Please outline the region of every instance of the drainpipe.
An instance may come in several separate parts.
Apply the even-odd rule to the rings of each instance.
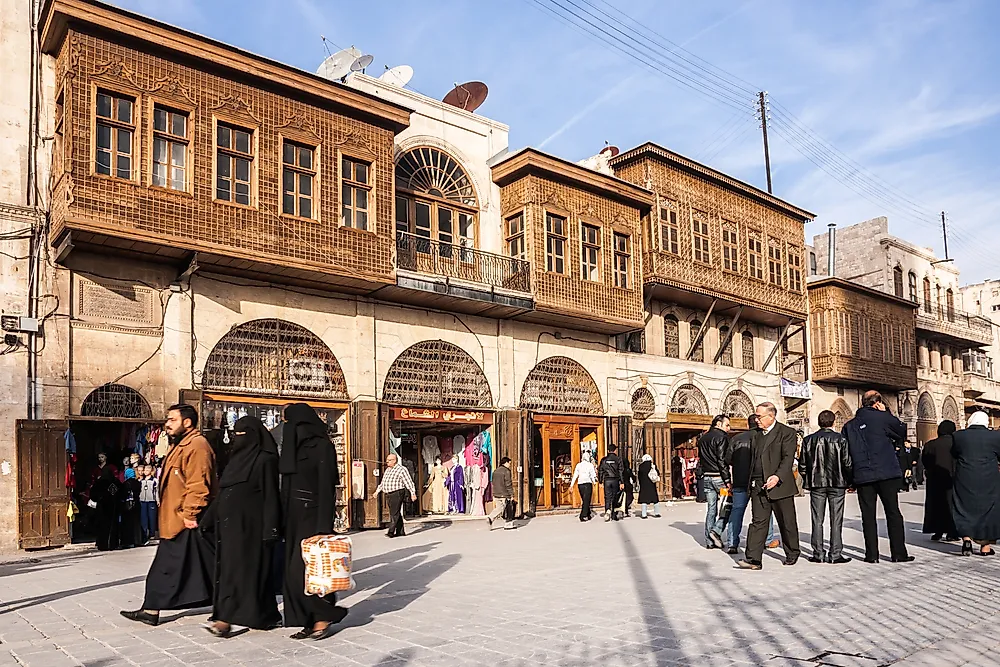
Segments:
[[[828,276],[833,277],[836,275],[835,267],[836,265],[836,223],[829,223],[828,228]]]

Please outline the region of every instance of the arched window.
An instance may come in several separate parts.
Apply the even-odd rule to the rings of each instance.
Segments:
[[[903,298],[904,294],[903,289],[903,272],[901,267],[897,265],[893,270],[893,287],[895,296]]]
[[[125,385],[109,383],[96,388],[84,400],[81,407],[81,416],[129,419],[152,419],[152,413],[149,404],[139,392]]]
[[[946,299],[947,319],[953,322],[955,319],[955,310],[954,293],[952,289],[948,288],[946,292]]]
[[[400,156],[395,168],[396,186],[396,235],[409,234],[419,238],[430,239],[446,245],[440,250],[442,257],[450,257],[450,246],[476,247],[478,204],[472,180],[456,160],[438,149],[427,147],[417,147]]]
[[[943,305],[942,292],[940,284],[935,284],[935,293],[937,308],[936,308],[938,319],[943,319]]]
[[[383,392],[383,401],[389,404],[462,409],[491,408],[493,404],[491,392],[487,378],[478,363],[466,352],[457,346],[442,340],[430,340],[415,344],[403,351],[392,364],[385,378]]]
[[[914,303],[918,303],[917,280],[916,276],[914,272],[910,271],[908,274],[909,288],[909,299]]]
[[[932,303],[931,282],[926,276],[923,280],[923,289],[924,311],[928,313],[932,313]]]
[[[704,362],[704,336],[698,342],[691,354],[690,359],[694,361]],[[702,326],[702,322],[698,320],[694,320],[689,324],[690,338],[692,342],[697,337]]]
[[[665,356],[673,358],[679,358],[680,354],[679,337],[679,328],[678,319],[672,315],[665,315],[664,320]]]
[[[742,364],[744,369],[749,370],[755,370],[755,364],[754,335],[749,331],[744,331],[742,335]]]
[[[719,339],[720,345],[725,345],[720,356],[720,364],[727,366],[733,366],[732,344],[728,337],[730,330],[728,326],[723,326],[719,328]]]
[[[952,421],[957,425],[961,425],[959,409],[957,403],[953,397],[949,396],[944,399],[942,410],[942,419]]]
[[[631,399],[632,416],[635,421],[644,421],[653,415],[655,408],[655,399],[649,389],[642,387],[634,392]]]
[[[742,391],[737,389],[730,392],[723,401],[721,413],[729,417],[746,418],[754,412],[753,401]]]
[[[691,384],[682,384],[675,392],[671,402],[670,411],[675,413],[708,415],[708,404],[702,392],[695,386]]]
[[[937,418],[936,410],[933,399],[929,393],[925,392],[918,397],[917,414],[917,419],[922,421],[931,422],[936,422]]]

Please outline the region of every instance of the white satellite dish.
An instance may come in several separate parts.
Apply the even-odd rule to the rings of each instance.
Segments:
[[[386,70],[383,74],[379,76],[380,80],[388,84],[403,88],[410,81],[414,73],[413,68],[407,65],[400,65]]]
[[[362,55],[361,51],[353,47],[339,51],[330,56],[323,61],[315,73],[324,78],[334,81],[342,79],[348,75],[351,71],[351,65]]]
[[[374,58],[372,55],[362,55],[354,60],[350,67],[350,72],[362,72],[373,62]]]

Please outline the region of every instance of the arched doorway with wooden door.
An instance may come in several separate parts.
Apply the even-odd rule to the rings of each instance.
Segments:
[[[525,379],[521,392],[519,406],[525,413],[524,446],[521,456],[525,463],[523,480],[530,508],[544,510],[580,506],[580,498],[570,485],[573,472],[585,452],[589,453],[596,464],[605,453],[605,409],[600,390],[590,373],[577,361],[564,357],[550,357],[537,363]],[[596,488],[593,501],[597,505],[603,496]]]
[[[225,466],[236,420],[244,416],[257,416],[268,430],[280,427],[283,405],[300,402],[310,404],[327,426],[327,432],[337,454],[339,481],[337,489],[335,531],[347,531],[352,525],[350,506],[352,489],[349,483],[352,463],[357,453],[353,452],[352,419],[349,393],[343,370],[333,350],[318,336],[300,324],[276,318],[260,318],[234,325],[213,346],[202,371],[200,389],[182,392],[189,403],[201,403],[201,429],[217,452],[220,468]]]
[[[938,423],[937,412],[933,398],[929,392],[925,391],[919,395],[917,403],[917,414],[916,433],[918,446],[922,448],[929,441],[937,437],[937,427]]]
[[[390,367],[383,382],[380,412],[381,431],[384,435],[378,460],[383,461],[388,454],[397,454],[422,492],[416,504],[407,503],[408,515],[425,514],[459,514],[482,515],[490,509],[488,489],[496,461],[494,442],[494,408],[491,388],[482,367],[468,352],[455,344],[444,340],[426,340],[412,345],[399,354]],[[448,497],[443,490],[459,486],[470,491]]]
[[[671,393],[667,416],[670,430],[671,451],[670,458],[670,494],[672,498],[695,498],[697,494],[696,472],[698,465],[698,437],[710,427],[713,418],[705,392],[691,380],[686,380],[674,387]]]

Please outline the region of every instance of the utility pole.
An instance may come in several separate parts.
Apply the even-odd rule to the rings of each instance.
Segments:
[[[761,126],[763,134],[763,142],[765,163],[767,184],[767,189],[769,194],[773,194],[769,153],[769,149],[767,131],[767,92],[762,90],[759,94],[759,110],[761,118]]]
[[[945,212],[942,210],[941,215],[942,228],[944,247],[944,259],[948,261],[949,257],[947,239],[947,234],[946,219]]]

